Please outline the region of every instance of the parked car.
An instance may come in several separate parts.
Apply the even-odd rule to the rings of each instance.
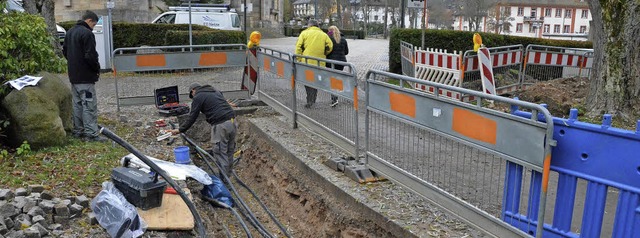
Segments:
[[[22,1],[20,0],[8,0],[6,6],[6,8],[1,10],[3,13],[7,13],[13,11],[21,12],[25,12],[25,10],[22,6]],[[60,42],[60,44],[63,44],[66,33],[66,30],[62,27],[56,24],[57,32],[57,36]]]

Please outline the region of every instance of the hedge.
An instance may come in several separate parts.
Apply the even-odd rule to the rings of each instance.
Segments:
[[[473,36],[474,32],[464,31],[440,30],[427,30],[425,34],[425,48],[431,48],[444,49],[450,52],[456,51],[464,51],[473,49]],[[530,44],[544,45],[561,47],[578,48],[592,48],[592,42],[586,41],[552,40],[548,39],[512,36],[489,33],[479,33],[482,37],[484,45],[488,47],[495,47],[521,44],[525,47]],[[404,41],[412,44],[415,46],[421,46],[421,37],[422,31],[419,29],[392,29],[389,44],[389,72],[401,73],[400,52],[400,41]]]
[[[149,46],[189,45],[188,31],[189,27],[188,24],[161,24],[139,23],[113,22],[113,34],[114,48]],[[205,44],[222,44],[217,42],[234,43],[245,43],[244,33],[237,31],[225,31],[213,29],[205,26],[197,25],[192,25],[194,44],[204,44],[203,42],[209,42]],[[75,25],[77,21],[60,22],[58,24],[68,30]]]
[[[192,35],[193,45],[219,44],[244,44],[245,38],[244,32],[240,31],[209,30],[204,31],[193,31]],[[189,42],[188,31],[167,31],[164,38],[165,40],[164,45],[188,45]]]
[[[363,39],[365,38],[363,30],[359,30],[341,29],[341,33],[347,38],[356,39]],[[284,30],[285,34],[285,36],[295,37],[299,36],[300,32],[307,28],[304,28],[285,26]],[[321,29],[325,32],[328,32],[328,29]]]

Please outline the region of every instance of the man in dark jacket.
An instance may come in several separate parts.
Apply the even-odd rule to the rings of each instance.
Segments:
[[[99,133],[97,123],[97,98],[95,88],[95,84],[98,80],[100,67],[96,45],[95,37],[92,30],[98,21],[98,17],[93,11],[87,11],[79,22],[66,33],[65,42],[63,47],[63,51],[68,63],[68,73],[69,79],[72,85],[73,103],[73,121],[74,127],[72,132],[74,137],[81,138],[91,141],[105,141],[105,138],[99,137]]]
[[[236,147],[235,140],[236,134],[235,113],[229,103],[226,101],[221,92],[209,85],[202,86],[197,83],[193,83],[189,89],[192,100],[190,114],[186,122],[181,125],[179,129],[170,131],[174,134],[184,133],[194,124],[200,112],[204,114],[208,123],[212,125],[211,135],[211,139],[213,147],[213,155],[227,172],[231,171],[233,159],[233,155]]]

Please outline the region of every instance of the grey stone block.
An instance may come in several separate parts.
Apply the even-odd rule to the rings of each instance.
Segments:
[[[37,204],[35,200],[31,198],[26,198],[25,201],[26,201],[24,207],[22,208],[22,212],[24,213],[28,213],[29,211],[35,207],[37,207]]]
[[[96,215],[92,212],[90,213],[88,213],[88,220],[90,225],[94,225],[98,224],[98,221]]]
[[[27,196],[29,194],[27,190],[28,189],[22,188],[18,188],[17,190],[16,188],[15,195],[18,196]]]
[[[58,198],[52,198],[51,201],[55,204],[61,203],[62,199]]]
[[[41,236],[45,236],[49,234],[49,231],[42,225],[38,223],[35,223],[32,227],[32,228],[35,227],[39,232]]]
[[[66,216],[61,216],[55,215],[53,218],[54,222],[60,224],[64,226],[67,226],[69,223],[69,219],[68,215]]]
[[[9,231],[9,230],[4,224],[0,224],[0,236],[1,236],[8,233]]]
[[[27,203],[25,199],[21,199],[19,200],[14,200],[12,204],[16,209],[18,209],[19,212],[23,212],[23,208],[26,204]]]
[[[23,229],[24,229],[31,226],[32,225],[31,218],[29,215],[25,214],[21,214],[17,216],[16,217],[14,220],[15,223],[14,230]]]
[[[30,185],[29,184],[28,189],[31,193],[42,193],[40,192],[44,191],[44,186],[42,185]]]
[[[72,205],[73,203],[74,205],[76,198],[75,196],[67,196],[66,199],[71,201]]]
[[[44,200],[39,203],[39,207],[47,214],[51,214],[53,213],[53,209],[55,205],[53,202],[53,201],[48,200]]]
[[[6,203],[1,205],[0,206],[0,216],[7,218],[11,218],[15,217],[19,213],[18,209],[14,206],[15,205],[10,203]]]
[[[46,219],[42,216],[41,215],[37,215],[37,216],[32,217],[32,223],[35,224],[39,224],[43,226],[47,226],[47,224]]]
[[[82,215],[82,213],[83,209],[85,208],[77,204],[73,204],[69,206],[70,212],[73,218],[74,217],[78,217]]]
[[[12,229],[14,227],[14,223],[12,219],[8,217],[5,217],[4,219],[4,223],[7,228],[8,229]]]
[[[9,238],[25,238],[24,231],[20,230],[18,231],[13,231],[7,234],[6,237]]]
[[[36,200],[38,201],[42,200],[41,197],[41,193],[30,193],[28,197],[27,195],[27,198],[31,198]]]
[[[32,217],[41,216],[45,217],[43,216],[46,214],[42,208],[38,207],[32,207],[27,213],[27,214]]]
[[[44,200],[52,200],[54,197],[52,192],[48,190],[45,190],[41,192],[40,197],[41,198]]]
[[[69,207],[62,203],[58,203],[60,204],[56,204],[54,207],[55,212],[53,213],[57,216],[64,216],[69,217],[70,215],[70,211]]]
[[[60,230],[53,230],[55,231],[51,231],[51,233],[50,233],[52,237],[61,237],[64,233],[64,231]]]
[[[41,236],[40,232],[37,228],[33,227],[30,227],[24,230],[24,234],[25,238],[41,238]]]
[[[63,204],[68,207],[72,204],[71,200],[65,199],[63,200],[59,203]]]
[[[89,206],[89,200],[86,196],[82,195],[76,197],[75,203],[84,207],[84,208],[88,208]]]
[[[55,223],[57,224],[52,224],[48,226],[47,227],[48,230],[55,231],[61,231],[63,228],[61,224],[59,224]]]
[[[4,200],[8,201],[13,199],[14,198],[14,194],[12,190],[8,189],[0,189],[0,200]]]

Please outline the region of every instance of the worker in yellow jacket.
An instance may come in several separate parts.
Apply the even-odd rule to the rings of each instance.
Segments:
[[[300,55],[326,59],[326,57],[332,50],[333,44],[329,36],[320,29],[316,20],[310,19],[308,23],[308,28],[301,32],[297,41],[295,54]],[[307,97],[306,95],[307,102],[305,106],[306,108],[310,108],[315,103],[317,94],[317,89],[311,87],[305,86]],[[319,62],[316,60],[302,59],[304,62],[321,67],[325,68],[325,62]]]

